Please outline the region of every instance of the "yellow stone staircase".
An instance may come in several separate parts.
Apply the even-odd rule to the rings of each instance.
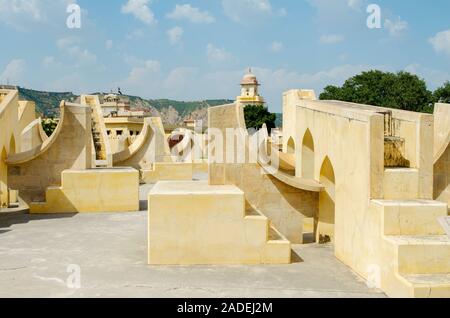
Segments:
[[[235,186],[209,186],[207,182],[191,181],[178,181],[176,182],[158,182],[149,194],[149,264],[156,265],[229,265],[254,264],[289,264],[291,260],[291,243],[272,227],[269,220],[258,211],[250,207],[245,207],[244,193]]]
[[[384,188],[385,194],[383,200],[371,200],[371,209],[375,214],[379,223],[378,229],[381,240],[378,252],[378,264],[381,276],[380,287],[391,297],[450,297],[450,240],[437,219],[448,216],[448,209],[447,204],[438,201],[417,199],[419,195],[419,177],[417,169],[405,169],[386,169],[385,173]]]
[[[108,140],[106,140],[105,133],[102,129],[102,125],[104,130],[104,124],[101,120],[102,113],[100,104],[98,96],[82,96],[82,102],[91,108],[91,126],[93,146],[93,150],[95,153],[93,166],[97,168],[106,168],[112,166],[112,156],[109,160],[108,155],[108,148],[107,144]]]
[[[96,160],[103,161],[107,160],[106,159],[106,148],[104,142],[101,137],[101,133],[99,129],[98,128],[98,120],[96,120],[96,115],[95,117],[92,113],[92,117],[91,126],[93,139],[96,155]]]

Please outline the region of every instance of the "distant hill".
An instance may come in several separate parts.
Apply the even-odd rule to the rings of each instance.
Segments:
[[[21,88],[19,86],[19,99],[21,100],[34,101],[37,107],[37,111],[45,117],[59,117],[59,106],[61,101],[64,100],[72,102],[78,97],[70,92],[55,93],[53,92],[44,92]]]
[[[145,109],[149,110],[152,116],[161,117],[164,124],[169,125],[177,125],[188,119],[202,120],[207,124],[207,112],[208,106],[215,106],[233,103],[233,100],[224,99],[197,101],[178,101],[166,99],[146,99],[136,96],[125,95],[130,101],[132,109]],[[71,92],[48,92],[32,90],[19,87],[19,96],[20,100],[27,100],[35,102],[37,107],[37,111],[44,117],[59,117],[59,106],[61,101],[64,100],[71,102],[75,102],[79,97]],[[277,114],[276,127],[282,127],[282,114]],[[95,94],[102,94],[100,93],[92,93]]]
[[[157,116],[162,118],[164,124],[175,125],[182,123],[186,119],[204,120],[205,124],[207,121],[207,112],[208,106],[215,106],[232,103],[235,101],[226,99],[195,101],[178,101],[166,99],[147,100],[137,96],[130,96],[126,95],[130,100],[132,109],[148,109],[153,116]],[[71,92],[46,92],[27,89],[19,87],[19,99],[24,100],[35,101],[38,112],[45,117],[59,117],[59,106],[61,101],[65,100],[73,103],[79,97]]]

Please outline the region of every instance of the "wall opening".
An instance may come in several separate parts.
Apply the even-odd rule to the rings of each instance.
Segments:
[[[295,154],[295,142],[293,138],[291,138],[293,137],[289,138],[287,145],[287,153],[290,154]]]
[[[3,146],[3,148],[0,155],[0,208],[6,208],[8,205],[9,201],[8,196],[7,175],[7,167],[6,163],[7,153],[5,148]]]
[[[335,178],[334,169],[331,162],[327,156],[322,165],[320,173],[320,182],[325,188],[319,195],[319,205],[318,214],[315,220],[315,233],[316,241],[322,244],[334,242],[335,209]]]
[[[302,177],[308,179],[314,179],[315,158],[314,147],[314,143],[312,135],[309,129],[308,129],[305,134],[303,139],[302,146]]]

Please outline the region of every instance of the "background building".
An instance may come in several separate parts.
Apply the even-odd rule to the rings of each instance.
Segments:
[[[241,95],[237,97],[237,102],[245,106],[251,105],[254,106],[264,106],[265,102],[263,97],[259,95],[259,87],[260,85],[256,77],[252,72],[250,68],[248,72],[244,77],[241,82]]]

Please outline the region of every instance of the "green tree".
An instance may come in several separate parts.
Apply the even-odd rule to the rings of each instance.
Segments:
[[[407,72],[397,72],[399,73],[384,72],[377,70],[372,71],[364,72],[347,80],[342,87],[332,86],[327,86],[324,91],[320,96],[320,100],[337,100],[385,107],[422,112],[432,112],[433,94],[427,88],[425,81],[414,75]]]
[[[251,128],[258,129],[262,128],[263,124],[266,124],[270,134],[271,129],[276,127],[275,123],[276,121],[276,114],[270,113],[267,107],[249,105],[244,108],[245,121],[247,129]]]
[[[51,136],[56,128],[58,124],[58,120],[57,120],[53,118],[47,118],[42,120],[42,127],[47,136]]]
[[[443,86],[437,89],[436,90],[434,93],[434,101],[437,102],[446,103],[450,103],[450,83],[448,80]]]

